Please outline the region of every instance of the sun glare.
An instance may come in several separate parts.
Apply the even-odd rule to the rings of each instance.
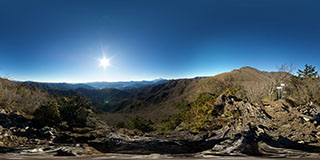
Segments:
[[[110,59],[109,59],[105,57],[104,57],[100,59],[99,58],[100,65],[99,63],[99,67],[103,67],[104,69],[108,66],[110,66]]]

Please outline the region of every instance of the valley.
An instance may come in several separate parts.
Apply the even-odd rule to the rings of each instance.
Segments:
[[[249,67],[245,67],[211,77],[205,77],[173,80],[136,88],[122,90],[110,88],[100,89],[77,88],[73,89],[59,89],[49,84],[25,83],[17,83],[1,78],[1,122],[0,151],[7,154],[12,153],[22,155],[26,154],[68,156],[90,156],[113,153],[124,154],[153,154],[168,155],[191,154],[198,157],[219,156],[252,156],[294,158],[317,157],[320,150],[319,101],[319,92],[310,92],[304,90],[302,85],[312,85],[319,88],[319,79],[297,78],[288,72],[265,72]],[[277,92],[275,88],[280,83],[286,83],[286,93],[282,99],[277,99]],[[301,91],[305,91],[305,98],[299,95]]]

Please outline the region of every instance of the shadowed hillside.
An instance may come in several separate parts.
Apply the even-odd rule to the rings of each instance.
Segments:
[[[277,72],[264,72],[253,68],[247,67],[214,76],[189,79],[180,79],[129,90],[103,89],[94,90],[81,88],[71,90],[55,89],[42,84],[26,84],[13,82],[5,79],[0,79],[0,119],[0,132],[9,135],[0,137],[0,151],[4,153],[45,152],[41,154],[68,155],[76,155],[102,153],[130,153],[149,154],[153,153],[174,154],[196,153],[202,155],[244,155],[265,156],[302,157],[314,155],[320,151],[319,135],[320,109],[320,80],[314,68],[307,65],[305,70],[299,70],[299,76],[295,76],[284,70]],[[284,83],[282,95],[277,92],[276,87]],[[37,151],[33,151],[36,147]]]
[[[240,69],[210,77],[203,77],[191,79],[187,79],[171,80],[167,82],[146,87],[130,90],[130,97],[109,105],[110,109],[106,109],[112,112],[122,112],[141,115],[154,119],[175,113],[177,105],[185,101],[188,102],[193,102],[196,98],[196,97],[202,93],[209,93],[219,95],[225,90],[234,86],[238,86],[242,88],[248,93],[245,94],[263,94],[268,87],[273,87],[275,90],[275,84],[280,83],[281,77],[286,77],[286,82],[290,74],[283,72],[265,72],[249,67],[244,67]],[[255,99],[249,95],[249,98]],[[276,93],[272,90],[272,94]]]

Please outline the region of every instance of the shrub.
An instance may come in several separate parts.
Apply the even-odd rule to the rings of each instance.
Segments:
[[[320,95],[320,80],[318,76],[317,78],[318,73],[312,65],[305,65],[305,69],[301,70],[299,69],[297,73],[300,76],[293,76],[289,88],[290,96],[294,99],[298,101],[298,103],[305,104],[309,103],[311,104],[314,102],[319,104],[320,103],[319,99]]]
[[[189,104],[181,103],[183,104],[178,105],[182,110],[176,114],[170,116],[159,121],[155,124],[157,132],[161,133],[165,133],[175,129],[179,126],[181,130],[186,129],[195,132],[200,132],[218,129],[224,126],[229,122],[236,118],[240,118],[240,112],[236,110],[232,111],[226,111],[224,114],[224,106],[215,104],[217,96],[213,94],[207,93],[201,93],[195,101]],[[239,89],[235,87],[224,91],[232,94]]]
[[[67,124],[71,127],[82,127],[86,126],[87,119],[91,111],[92,105],[91,107],[91,102],[84,98],[79,96],[75,96],[77,97],[63,97],[59,98],[58,102],[60,105],[60,113],[62,120],[67,122]]]
[[[154,130],[152,126],[153,124],[154,123],[150,120],[147,120],[139,116],[136,116],[135,118],[130,121],[126,122],[127,123],[123,122],[119,122],[117,125],[118,128],[126,128],[132,130],[133,130],[137,129],[143,132],[150,132]]]
[[[298,103],[305,104],[313,102],[320,103],[319,101],[320,93],[320,79],[316,78],[300,78],[296,77],[294,78],[293,78],[291,83],[290,94],[292,98],[298,101]]]
[[[247,97],[247,95],[244,88],[246,88],[238,84],[236,84],[232,86],[233,87],[228,88],[221,93],[224,95],[229,95],[241,98],[242,99],[248,98]]]
[[[221,114],[222,114],[223,110],[223,107],[214,105],[215,100],[217,96],[212,94],[206,93],[203,94],[200,94],[200,95],[191,106],[190,110],[186,113],[185,122],[184,120],[185,124],[184,128],[195,132],[199,132],[208,130],[209,128],[213,128],[213,126],[216,122],[215,123],[215,118]]]
[[[177,109],[177,113],[174,114],[164,118],[157,121],[154,126],[156,127],[156,131],[159,133],[166,133],[169,131],[171,131],[177,128],[178,125],[182,123],[185,118],[185,114],[190,110],[190,104],[185,100],[183,100],[179,103],[175,104],[175,108]]]
[[[87,121],[90,114],[91,112],[92,114],[91,107],[91,102],[82,97],[78,96],[75,97],[55,97],[57,101],[52,101],[47,104],[40,106],[38,109],[37,108],[33,114],[35,120],[39,120],[43,125],[46,125],[58,127],[66,129],[66,128],[85,127],[87,126]]]
[[[249,85],[244,85],[243,88],[245,95],[245,96],[250,102],[255,103],[262,104],[262,98],[264,95],[264,91],[263,87],[264,88],[262,84],[257,82],[258,83],[256,83]]]
[[[41,105],[38,109],[37,108],[33,114],[34,115],[34,119],[38,121],[39,123],[50,126],[54,126],[58,124],[61,121],[59,107],[57,103],[58,102],[52,101],[44,105]]]
[[[184,119],[184,115],[180,113],[172,115],[166,118],[162,119],[157,122],[157,132],[160,133],[167,133],[169,131],[176,129],[179,124],[181,124],[181,123]]]
[[[44,105],[48,103],[51,99],[50,99],[48,94],[38,89],[32,89],[27,87],[23,84],[13,82],[9,80],[0,78],[0,106],[4,108],[8,108],[19,111],[29,114],[31,114],[38,108],[42,105]]]
[[[125,128],[125,122],[121,121],[122,122],[117,123],[116,127],[119,128]]]

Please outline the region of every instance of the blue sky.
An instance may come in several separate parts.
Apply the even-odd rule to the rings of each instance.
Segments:
[[[306,64],[310,64],[320,68],[320,8],[320,1],[315,0],[175,0],[35,0],[0,0],[0,74],[15,80],[28,80],[48,82],[78,82],[101,81],[122,81],[164,78],[187,78],[199,76],[208,76],[246,66],[250,66],[263,70],[269,71],[276,70],[277,65],[293,63],[297,68],[301,68]],[[99,67],[98,59],[102,58],[102,49],[106,54],[106,58],[111,58],[111,66],[105,68]]]

